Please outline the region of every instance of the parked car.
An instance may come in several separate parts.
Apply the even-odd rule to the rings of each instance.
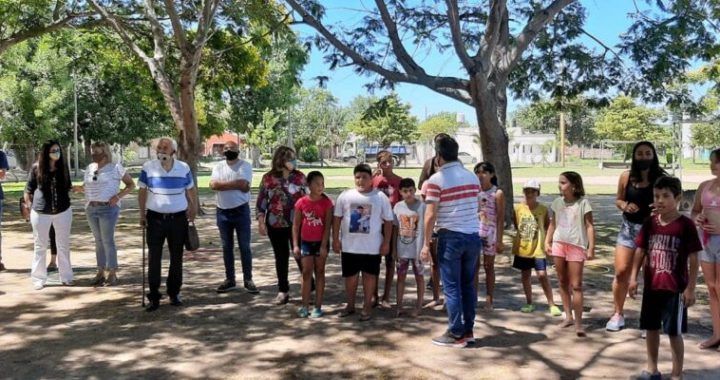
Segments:
[[[459,152],[458,155],[458,159],[464,164],[474,164],[478,161],[476,160],[478,159],[466,152]]]

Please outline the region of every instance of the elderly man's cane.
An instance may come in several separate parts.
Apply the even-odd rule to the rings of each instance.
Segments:
[[[142,230],[142,287],[141,300],[141,304],[144,309],[145,305],[145,280],[146,282],[145,273],[145,263],[146,241],[146,227],[143,223]]]

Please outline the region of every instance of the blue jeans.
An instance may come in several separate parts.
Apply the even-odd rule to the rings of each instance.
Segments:
[[[250,246],[251,222],[249,205],[247,203],[232,209],[216,209],[216,219],[222,243],[223,251],[223,256],[227,280],[235,281],[234,233],[237,235],[244,281],[252,281],[252,256]]]
[[[108,206],[88,206],[86,209],[86,214],[89,226],[94,236],[96,253],[97,268],[118,269],[117,252],[114,234],[120,210],[119,206]]]
[[[477,298],[474,278],[475,268],[477,264],[480,250],[481,242],[478,234],[466,234],[443,229],[438,232],[438,247],[437,251],[443,285],[443,289],[448,315],[448,332],[457,337],[462,337],[464,333],[473,331]]]

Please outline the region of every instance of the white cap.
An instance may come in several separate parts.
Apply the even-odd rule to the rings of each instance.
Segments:
[[[534,189],[539,191],[541,186],[539,181],[535,179],[530,179],[523,185],[523,189]]]

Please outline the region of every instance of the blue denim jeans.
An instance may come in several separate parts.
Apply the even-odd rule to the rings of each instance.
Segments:
[[[443,289],[448,315],[448,331],[456,337],[461,337],[464,333],[472,331],[476,312],[477,297],[474,279],[475,268],[477,264],[481,245],[479,234],[466,234],[442,229],[438,233],[438,247],[437,252],[443,284]]]
[[[222,243],[223,251],[223,256],[227,280],[235,281],[234,234],[237,235],[243,274],[243,281],[248,281],[252,280],[252,255],[250,247],[251,222],[249,205],[246,203],[236,208],[230,209],[216,209],[216,219]]]
[[[94,236],[96,253],[97,268],[118,269],[117,252],[114,235],[115,229],[119,216],[120,209],[119,206],[108,206],[88,206],[86,209],[86,214],[89,226]]]

